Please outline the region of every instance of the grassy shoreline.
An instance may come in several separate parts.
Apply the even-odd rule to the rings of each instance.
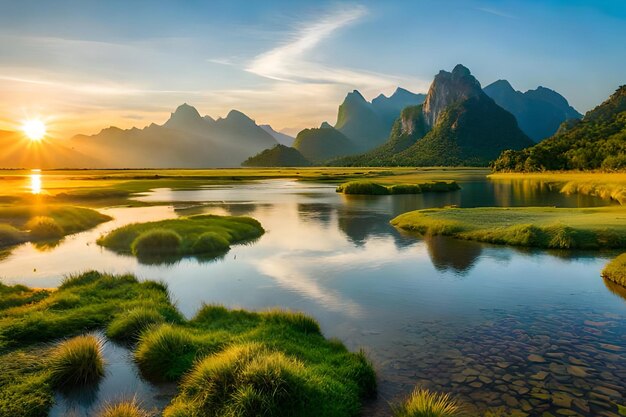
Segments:
[[[545,207],[507,208],[492,207],[484,208],[451,208],[418,210],[402,214],[392,220],[391,224],[403,230],[418,232],[425,235],[445,235],[463,239],[506,245],[561,249],[587,249],[620,248],[626,247],[626,213],[622,207],[609,206],[597,208],[573,209]]]
[[[109,216],[102,214],[95,210],[87,208],[64,205],[52,205],[41,204],[37,205],[18,205],[0,206],[0,247],[7,247],[26,242],[41,242],[58,241],[65,236],[90,229],[104,222],[111,220]]]
[[[172,303],[165,285],[150,281],[140,282],[131,275],[118,276],[90,272],[67,279],[55,292],[40,292],[24,287],[0,287],[1,292],[13,294],[13,303],[0,307],[0,415],[46,416],[53,402],[57,368],[47,358],[52,351],[66,353],[64,338],[80,335],[87,331],[102,330],[131,346],[135,360],[145,377],[154,381],[172,381],[180,384],[178,393],[164,413],[168,416],[191,415],[218,415],[247,416],[253,410],[256,415],[271,415],[279,409],[288,415],[349,417],[358,415],[363,399],[375,394],[376,384],[373,368],[362,353],[350,353],[341,342],[324,338],[316,321],[303,314],[277,310],[257,313],[241,310],[229,310],[220,306],[204,306],[191,320],[186,320]],[[64,361],[64,372],[73,369],[72,361]]]
[[[621,286],[626,287],[626,253],[623,253],[608,263],[604,268],[602,272],[602,276],[607,279]]]

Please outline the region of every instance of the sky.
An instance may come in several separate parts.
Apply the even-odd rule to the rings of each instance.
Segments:
[[[515,89],[523,91],[542,85],[562,93],[582,114],[601,102],[626,81],[626,1],[578,0],[501,0],[298,1],[294,0],[237,1],[147,0],[123,1],[59,0],[0,0],[0,129],[15,130],[25,119],[42,118],[53,136],[66,137],[78,133],[92,134],[111,125],[126,128],[164,122],[177,106],[185,102],[195,106],[200,113],[223,118],[231,108],[241,110],[256,121],[293,134],[304,128],[317,126],[324,121],[335,122],[337,107],[348,92],[357,89],[369,100],[381,93],[390,95],[398,85],[415,92],[426,92],[434,75],[442,69],[451,70],[457,62],[466,65],[484,86],[499,79],[508,79]]]

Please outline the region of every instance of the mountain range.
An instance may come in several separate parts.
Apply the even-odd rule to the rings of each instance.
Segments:
[[[532,171],[555,170],[588,170],[592,169],[615,170],[621,170],[626,168],[626,84],[619,88],[604,102],[589,112],[580,120],[573,120],[563,123],[556,134],[532,147],[518,151],[506,151],[492,164],[495,171]]]
[[[564,121],[572,119],[579,119],[583,116],[570,105],[564,97],[555,91],[541,86],[533,90],[529,90],[523,93],[514,89],[507,80],[499,80],[484,88],[484,92],[500,106],[513,114],[516,118],[520,127],[533,141],[538,142],[553,135]]]
[[[319,128],[305,129],[299,133],[293,146],[311,161],[321,162],[327,159],[364,152],[383,144],[388,139],[390,129],[404,107],[423,103],[426,96],[422,94],[416,94],[402,88],[398,87],[390,97],[380,94],[369,103],[357,89],[349,93],[339,107],[336,124],[332,126],[325,121]]]
[[[362,155],[340,159],[330,164],[361,166],[443,166],[471,165],[476,166],[486,166],[505,149],[521,149],[534,144],[520,129],[514,116],[495,103],[481,88],[480,84],[467,68],[458,64],[451,72],[441,71],[435,76],[423,105],[405,108],[393,126],[389,140],[381,146]]]

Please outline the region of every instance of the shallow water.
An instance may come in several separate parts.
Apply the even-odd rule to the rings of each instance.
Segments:
[[[338,337],[352,349],[363,347],[373,360],[380,377],[380,398],[367,406],[366,415],[387,415],[388,403],[407,393],[417,383],[453,393],[482,410],[524,410],[531,415],[566,409],[589,417],[615,411],[613,403],[625,403],[626,377],[626,304],[620,290],[608,288],[598,274],[611,253],[599,254],[546,252],[493,246],[438,237],[425,239],[399,232],[387,223],[397,214],[414,209],[452,205],[464,207],[534,205],[576,207],[608,204],[592,197],[562,195],[546,186],[523,183],[492,183],[479,179],[460,183],[462,190],[454,193],[398,196],[345,196],[334,193],[334,186],[285,180],[272,180],[226,186],[210,186],[196,190],[157,189],[139,199],[171,205],[140,208],[115,208],[102,210],[116,219],[93,230],[66,238],[60,245],[43,252],[28,243],[16,248],[0,264],[0,274],[5,282],[41,287],[57,286],[64,274],[92,269],[114,272],[132,272],[143,278],[166,281],[181,311],[191,317],[203,302],[260,310],[277,306],[305,311],[318,319],[326,336]],[[268,232],[252,245],[234,247],[222,258],[210,262],[187,258],[170,265],[143,265],[131,257],[117,255],[94,244],[97,236],[122,224],[204,212],[252,216],[261,222]],[[107,399],[98,393],[94,405]]]

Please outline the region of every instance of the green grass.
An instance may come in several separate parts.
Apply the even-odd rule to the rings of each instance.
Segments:
[[[179,253],[182,242],[181,236],[173,230],[165,229],[153,229],[142,233],[134,239],[131,245],[131,250],[132,254],[138,257],[144,257],[164,255],[176,255]]]
[[[102,223],[112,219],[108,216],[104,215],[93,209],[63,205],[25,205],[15,204],[8,206],[0,206],[0,246],[9,246],[28,241],[39,242],[59,239],[66,235],[80,232],[94,227]]]
[[[626,253],[625,253],[618,256],[607,264],[601,273],[603,277],[625,287],[626,287]]]
[[[93,335],[81,335],[61,342],[51,353],[48,366],[50,370],[51,374],[50,378],[52,385],[58,389],[65,389],[93,384],[99,381],[104,375],[104,362],[102,354],[102,341]]]
[[[254,416],[258,415],[315,416],[358,416],[362,400],[376,393],[376,379],[371,365],[363,353],[350,353],[340,341],[324,339],[316,321],[301,313],[276,310],[258,313],[241,310],[229,310],[221,306],[204,306],[191,320],[185,320],[169,300],[167,288],[156,282],[139,282],[131,275],[116,276],[90,272],[68,278],[55,292],[39,292],[22,287],[0,287],[2,294],[20,294],[16,302],[0,308],[0,415],[46,416],[52,402],[54,386],[58,386],[51,360],[45,360],[56,350],[48,342],[78,335],[90,330],[104,329],[116,339],[130,342],[135,359],[144,376],[154,381],[172,381],[180,383],[180,391],[168,409],[168,415],[207,415]],[[244,355],[245,350],[255,351],[254,355]]]
[[[142,409],[135,399],[124,401],[108,404],[101,409],[95,417],[149,417],[152,415],[146,411],[147,410]]]
[[[401,229],[428,235],[446,235],[464,239],[507,245],[562,249],[593,249],[626,247],[626,211],[620,207],[609,207],[577,209],[542,207],[514,208],[451,208],[418,210],[402,214],[392,220],[392,224]]]
[[[428,182],[417,184],[398,184],[384,185],[369,181],[352,181],[339,185],[336,189],[337,192],[345,194],[364,195],[383,195],[406,194],[418,194],[430,192],[440,192],[455,191],[461,189],[455,181],[442,181]]]
[[[18,285],[10,286],[0,283],[0,310],[23,305],[42,300],[50,294],[48,291],[40,290],[34,290],[22,285]]]
[[[131,253],[140,258],[148,258],[161,255],[196,255],[219,254],[229,249],[230,244],[240,243],[252,240],[261,236],[265,232],[259,222],[249,217],[238,217],[207,215],[197,215],[154,222],[131,224],[117,229],[98,239],[98,244],[120,253]]]
[[[401,405],[392,406],[392,411],[393,417],[453,417],[461,415],[461,407],[458,402],[447,394],[434,393],[424,389],[415,388],[408,398]]]
[[[129,310],[115,318],[108,326],[106,332],[107,337],[118,342],[129,343],[137,341],[143,331],[151,326],[167,321],[163,314],[153,307],[147,306],[139,306]],[[175,313],[173,316],[176,317]]]

